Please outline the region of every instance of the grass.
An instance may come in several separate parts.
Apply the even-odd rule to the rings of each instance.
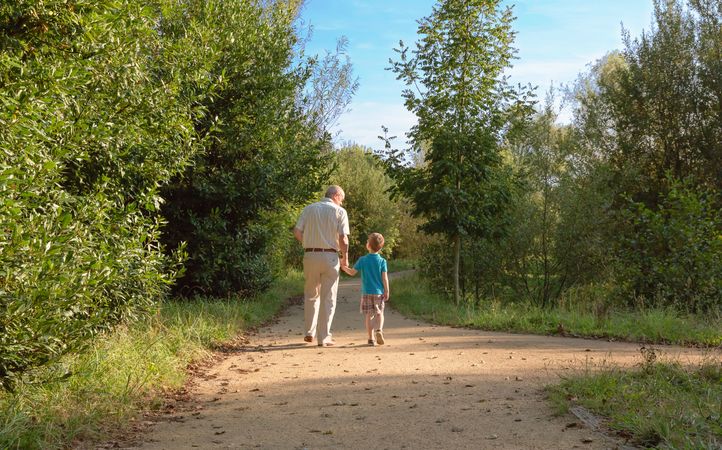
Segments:
[[[630,438],[634,444],[649,448],[700,449],[722,449],[722,362],[710,361],[695,367],[684,367],[676,363],[648,362],[641,369],[636,371],[625,371],[617,369],[606,370],[600,373],[586,373],[576,377],[567,379],[559,385],[549,388],[550,397],[561,412],[566,412],[571,405],[578,404],[597,414],[607,418],[606,424],[621,435]]]
[[[644,367],[638,371],[607,369],[594,373],[589,370],[548,389],[552,400],[563,413],[570,405],[578,403],[595,413],[606,418],[609,426],[639,445],[656,448],[695,449],[722,449],[722,362],[716,360],[691,368],[674,363],[657,362],[655,353],[647,352]],[[722,321],[719,317],[709,318],[679,315],[672,311],[659,310],[614,312],[570,305],[549,309],[515,304],[489,303],[476,308],[458,306],[432,293],[416,275],[393,281],[391,305],[403,314],[439,324],[470,327],[487,330],[541,334],[561,334],[588,337],[599,337],[647,343],[669,343],[709,347],[722,346]]]
[[[170,301],[160,306],[157,313],[142,322],[98,339],[88,351],[63,361],[62,366],[44,375],[56,376],[58,381],[35,385],[22,385],[15,394],[0,393],[0,449],[56,449],[80,446],[82,442],[101,440],[109,436],[109,430],[117,431],[130,425],[142,410],[162,408],[165,393],[182,387],[187,380],[189,364],[206,359],[215,347],[232,340],[244,331],[268,321],[282,308],[285,299],[302,291],[302,275],[294,272],[276,284],[269,292],[254,300],[240,299],[221,300],[209,298],[184,301]],[[65,373],[73,373],[67,380],[60,380]]]
[[[392,306],[404,314],[444,325],[463,326],[487,330],[550,335],[558,334],[582,337],[601,338],[644,343],[665,343],[691,346],[716,347],[722,345],[722,319],[680,314],[670,310],[622,311],[606,311],[600,312],[570,305],[549,309],[515,303],[488,302],[476,307],[464,305],[457,306],[438,295],[431,293],[417,275],[394,281],[392,291]]]

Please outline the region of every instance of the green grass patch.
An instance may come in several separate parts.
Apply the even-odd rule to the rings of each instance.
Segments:
[[[278,313],[287,298],[302,292],[302,274],[293,272],[275,284],[273,288],[255,300],[199,298],[191,300],[170,301],[160,305],[157,313],[143,321],[97,339],[93,346],[82,354],[64,360],[61,366],[45,373],[46,377],[55,377],[57,381],[34,385],[21,385],[14,394],[0,393],[0,449],[59,449],[74,446],[73,442],[98,440],[130,423],[142,410],[162,407],[164,392],[182,387],[186,380],[188,364],[208,357],[213,348],[236,337],[245,330],[262,324]],[[61,380],[66,373],[72,374],[69,378]]]
[[[566,412],[570,406],[578,404],[605,418],[609,427],[630,438],[635,444],[650,448],[701,449],[722,449],[722,362],[712,361],[694,367],[684,367],[676,363],[647,362],[641,370],[631,371],[608,369],[600,373],[588,373],[565,380],[559,385],[548,388],[552,400],[562,412]]]
[[[716,347],[722,345],[722,320],[718,317],[703,317],[691,315],[682,315],[677,312],[669,310],[628,311],[590,310],[572,305],[548,309],[517,303],[504,303],[497,301],[485,302],[478,306],[468,305],[457,306],[446,299],[431,292],[426,284],[416,275],[393,281],[391,305],[403,314],[436,323],[455,326],[464,326],[487,330],[552,335],[568,335],[582,337],[604,338],[635,342],[654,343],[664,343],[693,346]]]

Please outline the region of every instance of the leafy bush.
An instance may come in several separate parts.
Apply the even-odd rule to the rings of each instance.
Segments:
[[[161,223],[155,213],[159,203],[158,188],[185,166],[194,150],[189,108],[174,95],[174,78],[159,78],[161,45],[150,10],[134,1],[21,1],[0,7],[0,40],[4,48],[0,61],[0,229],[3,233],[0,242],[0,384],[8,389],[33,368],[58,360],[61,355],[78,350],[92,337],[137,314],[162,296],[174,276],[157,243]]]
[[[711,191],[705,191],[688,183],[670,180],[671,191],[661,199],[658,209],[652,209],[641,203],[633,202],[622,216],[627,226],[627,231],[622,237],[618,251],[617,275],[628,298],[642,305],[673,306],[680,310],[698,312],[719,312],[722,305],[722,216],[718,207],[719,195]]]

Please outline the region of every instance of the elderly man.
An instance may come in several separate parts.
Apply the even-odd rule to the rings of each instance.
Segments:
[[[312,342],[315,335],[319,346],[332,346],[336,343],[332,339],[331,326],[335,310],[340,266],[348,266],[348,244],[349,226],[347,212],[341,205],[346,197],[340,186],[329,186],[323,199],[304,208],[293,230],[295,238],[302,243],[305,251],[303,263],[305,282],[304,294],[305,342]]]

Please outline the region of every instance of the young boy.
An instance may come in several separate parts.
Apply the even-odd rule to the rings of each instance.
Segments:
[[[378,254],[383,247],[385,238],[379,233],[371,233],[368,237],[366,247],[369,253],[358,260],[353,267],[341,267],[347,274],[354,276],[361,271],[362,284],[360,306],[360,312],[365,315],[365,325],[368,336],[368,344],[372,346],[385,344],[383,332],[385,301],[389,301],[390,295],[386,260]]]

